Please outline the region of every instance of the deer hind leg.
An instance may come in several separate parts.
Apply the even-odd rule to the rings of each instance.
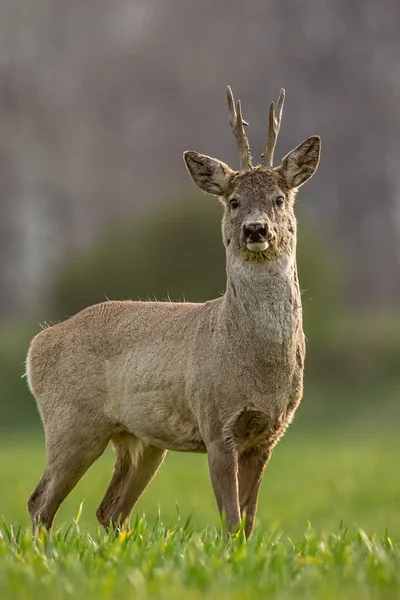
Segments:
[[[61,431],[46,431],[47,463],[45,471],[38,485],[28,501],[28,509],[31,516],[33,531],[38,523],[43,524],[46,528],[50,529],[57,511],[63,501],[72,490],[87,470],[104,451],[109,441],[109,437],[99,433],[93,434],[94,427],[83,427],[80,422],[76,427]]]
[[[32,523],[33,531],[40,515],[40,508],[48,488],[51,479],[49,474],[46,469],[38,484],[28,501],[28,510],[30,514]]]
[[[151,446],[144,445],[142,441],[131,434],[124,433],[112,438],[116,453],[116,461],[113,475],[105,495],[96,513],[97,518],[101,525],[107,530],[110,525],[119,526],[129,517],[132,509],[146,487],[158,470],[167,451]]]

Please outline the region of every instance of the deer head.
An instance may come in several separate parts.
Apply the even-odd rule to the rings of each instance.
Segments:
[[[276,107],[271,103],[269,114],[269,129],[262,155],[261,165],[253,166],[249,143],[244,128],[247,123],[243,120],[240,101],[235,105],[231,89],[227,87],[229,114],[229,121],[238,145],[240,156],[240,169],[236,171],[217,159],[192,151],[184,152],[184,161],[192,179],[203,191],[218,196],[225,207],[222,226],[224,244],[227,250],[245,261],[259,262],[271,261],[284,255],[294,252],[296,241],[296,222],[294,214],[294,200],[298,188],[311,178],[317,169],[320,156],[320,136],[312,136],[286,155],[279,166],[273,167],[273,157],[281,122],[285,93],[282,88]]]

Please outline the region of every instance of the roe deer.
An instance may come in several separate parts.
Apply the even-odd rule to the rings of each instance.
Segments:
[[[58,508],[93,462],[103,453],[110,440],[116,448],[116,462],[111,481],[97,512],[98,521],[106,528],[128,518],[135,502],[158,470],[168,450],[207,453],[212,484],[220,513],[225,512],[229,532],[246,516],[245,537],[252,533],[262,475],[273,449],[290,422],[302,396],[305,340],[302,328],[302,311],[296,264],[296,224],[294,204],[296,190],[316,172],[320,155],[320,138],[313,135],[285,156],[280,166],[273,167],[273,156],[281,121],[285,93],[282,88],[276,108],[272,102],[269,114],[269,130],[260,165],[253,166],[239,101],[236,105],[228,86],[229,119],[240,150],[240,170],[235,171],[219,160],[189,150],[183,154],[190,177],[204,191],[219,197],[223,205],[222,233],[226,254],[227,285],[224,296],[204,303],[109,301],[86,308],[74,316],[39,333],[31,343],[26,363],[29,387],[36,400],[45,431],[47,467],[28,504],[33,526],[39,521],[50,528]]]

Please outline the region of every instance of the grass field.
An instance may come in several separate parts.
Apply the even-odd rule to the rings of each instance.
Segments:
[[[53,598],[147,598],[151,599],[254,598],[400,598],[400,497],[399,472],[400,440],[394,435],[379,435],[372,426],[354,430],[332,427],[316,435],[294,425],[277,448],[266,473],[260,497],[258,520],[254,537],[246,545],[240,532],[227,548],[220,533],[219,521],[208,477],[206,460],[204,456],[170,454],[158,475],[143,495],[132,516],[131,528],[118,537],[104,534],[97,526],[94,515],[112,471],[113,455],[111,449],[97,462],[62,506],[50,537],[43,532],[32,542],[25,503],[44,467],[43,439],[37,435],[2,436],[0,444],[0,513],[4,519],[0,529],[0,598],[44,599]]]

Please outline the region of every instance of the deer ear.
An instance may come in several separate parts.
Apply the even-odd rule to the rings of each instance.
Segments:
[[[218,196],[222,196],[227,192],[230,179],[234,172],[227,165],[220,161],[193,151],[186,151],[183,156],[187,169],[192,179],[197,186],[205,192],[211,194]]]
[[[319,136],[312,136],[286,155],[283,159],[281,165],[278,169],[290,189],[299,187],[312,177],[317,170],[320,158],[321,141]]]

